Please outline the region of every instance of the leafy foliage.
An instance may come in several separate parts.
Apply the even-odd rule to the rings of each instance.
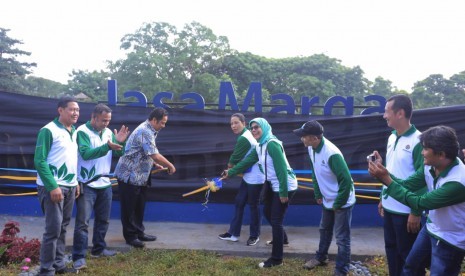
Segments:
[[[180,95],[187,92],[198,92],[203,96],[206,103],[218,103],[219,82],[224,81],[232,82],[239,101],[244,99],[251,82],[262,82],[263,104],[270,104],[271,95],[282,93],[289,95],[298,104],[303,97],[319,97],[320,106],[331,96],[353,96],[356,104],[365,104],[363,97],[372,94],[381,95],[387,98],[395,94],[411,92],[397,89],[391,81],[379,76],[373,81],[368,80],[359,66],[349,67],[342,65],[340,60],[321,54],[309,56],[275,59],[259,56],[249,52],[239,52],[230,48],[228,37],[215,35],[212,30],[194,21],[181,29],[164,22],[145,23],[133,33],[122,36],[120,48],[126,53],[125,58],[114,61],[107,61],[107,70],[93,71],[72,70],[67,86],[52,81],[32,77],[24,78],[35,64],[18,62],[14,57],[31,54],[14,48],[15,44],[23,44],[18,40],[10,38],[5,34],[10,30],[0,28],[0,90],[22,92],[38,96],[57,97],[66,93],[77,94],[83,92],[94,101],[106,101],[107,79],[117,79],[120,102],[124,99],[123,93],[127,91],[142,91],[150,100],[158,92],[173,92],[173,98],[164,100],[167,104],[180,101]],[[416,109],[430,107],[452,105],[465,102],[465,70],[448,79],[439,74],[433,74],[414,84],[411,95]]]
[[[416,108],[422,108],[453,105],[463,103],[465,99],[465,71],[461,72],[461,73],[454,75],[449,79],[444,78],[441,74],[434,74],[423,80],[415,83],[412,95]]]
[[[208,75],[210,68],[230,52],[228,41],[226,37],[215,35],[212,30],[196,22],[186,24],[182,30],[178,30],[175,26],[165,23],[145,23],[135,34],[125,35],[122,40],[121,49],[128,51],[126,59],[108,63],[112,77],[121,84],[120,91],[135,90],[142,91],[150,97],[160,91],[171,91],[179,93],[189,91],[198,86],[211,90],[211,78],[212,74]],[[215,86],[218,87],[218,81]]]
[[[109,73],[103,70],[99,71],[91,71],[93,72],[78,70],[73,70],[71,74],[69,75],[72,79],[68,81],[68,91],[74,95],[78,94],[82,92],[91,97],[93,101],[102,101],[107,99],[107,81],[110,77]]]
[[[40,243],[38,239],[31,239],[30,241],[26,241],[26,237],[22,238],[16,236],[20,231],[19,227],[19,223],[14,221],[10,221],[5,224],[4,229],[0,237],[0,264],[5,265],[11,263],[18,263],[22,262],[26,258],[30,258],[32,263],[37,263],[39,259],[40,247]]]
[[[43,78],[31,76],[28,76],[25,80],[24,85],[24,89],[31,95],[45,97],[59,97],[68,93],[68,86],[54,81]]]
[[[30,69],[36,66],[36,63],[21,62],[16,59],[19,57],[24,56],[29,56],[31,53],[19,49],[15,46],[24,42],[10,37],[6,34],[11,30],[8,29],[0,28],[0,91],[4,91],[19,92],[24,91],[24,80],[26,75],[31,73]]]

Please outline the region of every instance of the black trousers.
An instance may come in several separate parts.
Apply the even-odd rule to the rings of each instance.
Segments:
[[[146,196],[147,186],[137,186],[118,180],[120,195],[121,215],[121,219],[123,231],[123,235],[127,243],[136,239],[140,236],[144,235],[145,228],[143,224],[145,207],[146,201]]]
[[[269,223],[272,227],[272,239],[273,243],[272,248],[272,252],[271,256],[273,260],[278,261],[283,261],[283,251],[284,241],[288,241],[287,233],[285,231],[283,225],[284,218],[290,202],[294,195],[296,191],[288,191],[288,197],[289,201],[283,204],[280,200],[279,193],[272,190],[269,181],[264,184],[269,186],[264,187],[264,203],[263,212],[264,216]]]

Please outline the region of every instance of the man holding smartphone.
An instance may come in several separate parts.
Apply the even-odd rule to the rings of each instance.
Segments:
[[[424,167],[418,170],[412,175],[404,180],[394,177],[382,164],[381,156],[376,152],[377,162],[369,162],[369,173],[380,180],[383,184],[387,186],[386,193],[403,203],[413,208],[430,210],[426,224],[419,233],[403,268],[402,275],[425,275],[424,265],[427,260],[431,262],[430,275],[459,275],[465,254],[465,239],[464,232],[465,222],[463,218],[465,211],[465,166],[458,158],[459,143],[454,129],[441,125],[430,128],[420,135],[420,141],[423,147],[422,153],[424,160]],[[420,189],[427,186],[429,192],[419,195],[410,191]]]
[[[394,95],[387,100],[383,117],[386,121],[388,126],[394,129],[388,139],[386,155],[386,168],[395,176],[401,179],[406,179],[417,170],[423,167],[423,158],[421,154],[422,148],[419,138],[421,134],[410,121],[412,116],[413,106],[411,99],[405,95]],[[405,262],[420,229],[421,214],[418,210],[412,209],[388,195],[386,192],[387,187],[383,186],[380,202],[378,206],[378,210],[384,221],[384,235],[386,255],[388,262],[389,275],[400,275]],[[426,192],[426,187],[416,191],[419,194]]]

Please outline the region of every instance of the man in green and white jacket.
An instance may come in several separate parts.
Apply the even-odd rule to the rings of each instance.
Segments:
[[[437,126],[429,129],[420,135],[420,141],[423,147],[422,153],[425,166],[403,181],[396,178],[383,166],[380,155],[376,151],[377,160],[369,163],[369,171],[371,175],[376,177],[388,187],[386,193],[403,203],[413,208],[430,210],[426,224],[420,232],[408,256],[401,275],[419,275],[424,272],[422,264],[431,254],[431,262],[430,275],[459,275],[462,261],[465,255],[465,237],[464,233],[465,225],[465,166],[457,157],[459,149],[459,143],[455,132],[452,128],[445,126]],[[421,196],[411,192],[426,185],[429,191]]]
[[[314,259],[310,260],[304,264],[304,268],[309,269],[327,264],[328,252],[334,230],[338,247],[338,253],[336,259],[335,275],[347,275],[349,271],[349,267],[351,255],[351,242],[350,235],[352,212],[353,207],[356,201],[353,181],[348,167],[340,150],[330,141],[323,136],[324,129],[322,125],[314,120],[306,123],[299,129],[294,130],[294,134],[300,137],[303,144],[307,147],[313,169],[312,178],[314,189],[315,198],[318,204],[322,206],[322,216],[320,224],[320,238],[319,247]]]
[[[117,252],[106,249],[105,237],[108,229],[112,202],[112,188],[109,176],[110,176],[111,164],[113,155],[120,157],[123,153],[122,149],[125,141],[129,134],[128,128],[123,125],[118,132],[115,128],[114,133],[107,127],[111,120],[112,110],[104,104],[97,104],[92,113],[91,120],[77,128],[77,141],[79,154],[78,163],[78,180],[80,184],[82,196],[75,200],[77,208],[73,244],[73,265],[75,269],[83,269],[87,267],[85,259],[87,254],[88,242],[88,226],[93,211],[94,215],[94,221],[91,256],[97,257],[102,256],[114,256]]]
[[[75,197],[79,196],[79,189],[77,179],[77,148],[75,130],[73,125],[77,122],[79,115],[79,106],[75,99],[71,97],[62,97],[58,103],[58,109],[59,117],[54,120],[43,127],[39,132],[36,144],[34,159],[34,164],[37,171],[37,177],[38,195],[42,211],[44,212],[45,218],[45,230],[42,241],[40,251],[40,275],[51,275],[68,272],[64,259],[65,255],[65,241],[66,230],[71,218]]]

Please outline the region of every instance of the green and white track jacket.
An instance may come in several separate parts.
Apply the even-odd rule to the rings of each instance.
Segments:
[[[61,186],[73,187],[78,185],[76,176],[77,172],[77,163],[78,155],[75,131],[74,125],[69,132],[56,118],[46,125],[39,131],[34,158],[34,164],[37,171],[37,185],[45,187],[47,191],[51,191]]]
[[[459,249],[465,252],[465,237],[464,233],[465,225],[465,165],[458,158],[449,165],[449,167],[438,175],[435,174],[435,170],[430,166],[426,165],[406,180],[394,179],[387,189],[388,194],[403,203],[413,208],[430,210],[427,220],[426,226],[430,235]],[[409,191],[415,190],[426,185],[429,191],[421,196]]]

